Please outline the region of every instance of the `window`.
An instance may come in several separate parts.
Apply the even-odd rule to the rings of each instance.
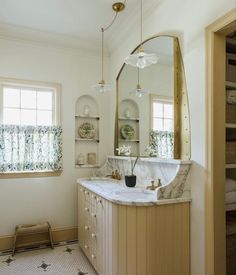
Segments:
[[[62,169],[62,130],[60,126],[59,105],[60,93],[58,85],[39,83],[28,81],[17,81],[9,79],[0,79],[0,173],[7,173],[16,172],[20,173],[25,172],[57,171]]]
[[[164,131],[173,132],[174,123],[173,114],[173,105],[172,100],[168,98],[164,98],[152,97],[152,103],[151,101],[152,107],[152,130],[157,131]]]
[[[150,100],[151,108],[151,121],[150,142],[150,146],[154,151],[156,156],[162,158],[173,158],[174,150],[174,119],[173,100],[172,98],[164,97],[160,97],[155,95],[151,95],[151,102]]]
[[[17,86],[4,85],[2,90],[3,94],[3,124],[28,125],[56,125],[55,106],[55,90],[50,89],[36,88],[28,88]]]

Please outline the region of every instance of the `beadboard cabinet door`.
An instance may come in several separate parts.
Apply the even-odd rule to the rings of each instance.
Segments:
[[[139,206],[121,205],[113,203],[80,186],[79,191],[79,244],[87,257],[96,270],[99,275],[190,275],[189,211],[189,202],[148,206]]]

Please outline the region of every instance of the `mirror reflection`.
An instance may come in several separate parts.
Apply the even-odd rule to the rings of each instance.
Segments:
[[[150,156],[162,158],[178,158],[176,152],[181,148],[179,144],[181,136],[179,131],[180,127],[177,123],[181,118],[180,107],[175,101],[178,89],[182,88],[176,75],[175,76],[178,62],[178,55],[175,54],[177,50],[176,45],[175,38],[167,36],[161,36],[148,40],[143,45],[146,52],[157,54],[158,59],[157,63],[143,69],[139,69],[128,65],[123,65],[120,73],[117,78],[118,97],[117,107],[116,148],[129,147],[133,156],[141,155],[142,156]],[[188,152],[184,158],[189,158],[189,152]]]

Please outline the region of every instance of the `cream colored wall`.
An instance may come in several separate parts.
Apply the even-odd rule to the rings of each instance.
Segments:
[[[205,185],[206,147],[205,149],[206,136],[205,105],[205,27],[231,9],[235,7],[235,0],[200,0],[196,1],[190,0],[165,0],[154,10],[150,14],[146,14],[146,19],[144,19],[144,27],[145,39],[151,36],[162,33],[175,35],[179,37],[181,45],[185,69],[189,99],[190,110],[192,157],[194,164],[192,165],[190,179],[192,187],[191,226],[191,275],[205,275],[205,250],[205,225],[204,221],[205,207],[204,203]],[[112,52],[111,61],[112,68],[111,79],[114,80],[119,71],[125,57],[135,48],[138,43],[138,32],[133,29],[128,31],[121,33],[122,42],[120,47],[118,47]],[[115,106],[115,97],[113,101],[113,106]]]
[[[71,49],[67,49],[20,42],[0,39],[0,76],[41,81],[62,83],[61,113],[63,132],[63,157],[64,169],[62,175],[58,177],[42,178],[12,179],[0,179],[0,236],[11,234],[14,232],[14,226],[19,223],[30,223],[45,220],[50,221],[53,228],[60,228],[77,226],[77,189],[76,178],[92,174],[92,170],[74,169],[74,113],[75,103],[78,97],[84,93],[89,93],[98,99],[101,114],[100,143],[100,149],[101,164],[105,159],[106,155],[112,147],[113,141],[109,135],[110,131],[107,126],[109,122],[107,114],[114,111],[109,109],[110,95],[98,95],[91,91],[91,86],[100,80],[100,53]],[[106,68],[109,66],[107,58],[106,60]]]

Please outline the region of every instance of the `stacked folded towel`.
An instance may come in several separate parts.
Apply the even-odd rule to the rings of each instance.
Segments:
[[[236,180],[230,179],[231,178],[226,178],[226,195],[225,193],[226,209],[228,210],[232,210],[236,209]]]

